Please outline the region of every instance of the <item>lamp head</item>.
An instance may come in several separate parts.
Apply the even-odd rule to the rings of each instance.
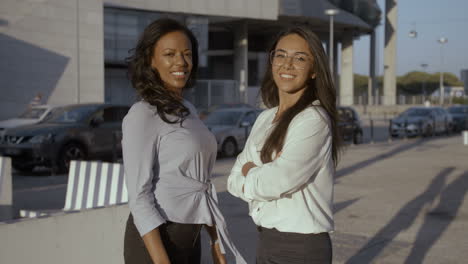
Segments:
[[[339,10],[337,9],[326,9],[325,12],[326,15],[330,16],[334,16],[338,14],[339,12]]]
[[[444,37],[442,37],[437,40],[437,41],[442,44],[449,42],[448,41],[448,39]]]

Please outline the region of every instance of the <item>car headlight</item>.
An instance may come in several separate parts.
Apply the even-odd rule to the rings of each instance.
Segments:
[[[44,141],[49,141],[55,136],[51,133],[46,133],[48,134],[42,134],[34,136],[29,140],[29,142],[34,144],[46,142]]]

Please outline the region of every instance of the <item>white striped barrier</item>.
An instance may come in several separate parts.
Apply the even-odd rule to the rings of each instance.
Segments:
[[[124,172],[123,165],[118,163],[112,163],[92,161],[72,161],[70,165],[65,204],[63,211],[77,211],[87,209],[109,206],[128,202],[128,196],[124,178]],[[37,217],[49,215],[51,212],[44,211],[40,212],[36,211],[20,210],[20,217]]]
[[[12,193],[12,189],[11,158],[7,157],[0,156],[0,221],[10,220],[14,218],[15,213],[12,205],[13,199]]]
[[[11,159],[10,157],[6,157],[0,156],[0,205],[9,206],[13,205],[12,204],[12,185],[11,164]]]

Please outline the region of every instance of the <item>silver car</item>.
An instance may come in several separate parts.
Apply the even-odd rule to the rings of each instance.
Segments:
[[[405,135],[410,137],[421,136],[430,136],[434,134],[450,133],[452,130],[452,117],[448,114],[446,110],[440,107],[411,107],[392,120],[392,124],[390,129],[392,137],[396,137],[400,135]]]
[[[231,157],[235,155],[244,148],[247,138],[256,119],[260,111],[256,109],[247,107],[242,107],[240,108],[232,108],[215,110],[207,116],[204,120],[205,123],[210,130],[215,136],[218,144],[218,150],[224,157]]]

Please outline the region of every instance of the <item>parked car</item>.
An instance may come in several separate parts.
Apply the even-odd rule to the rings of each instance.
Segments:
[[[392,120],[392,125],[390,129],[392,138],[405,134],[409,137],[422,136],[429,136],[433,134],[447,133],[452,131],[453,124],[452,118],[446,110],[440,107],[411,107]]]
[[[343,137],[343,140],[347,141],[351,141],[355,144],[361,144],[363,141],[363,132],[362,125],[357,112],[351,107],[345,107],[341,106],[337,108],[338,112],[339,120],[338,125],[341,133]]]
[[[458,131],[467,130],[468,128],[468,105],[459,105],[455,106],[451,106],[446,110],[452,115],[453,121],[453,127],[454,131]]]
[[[247,138],[254,123],[259,113],[257,109],[246,107],[242,107],[238,108],[231,108],[219,109],[212,112],[204,119],[206,125],[215,136],[218,144],[218,150],[223,156],[230,157],[235,155],[244,148]]]
[[[17,117],[1,121],[0,122],[0,141],[2,140],[2,136],[6,128],[7,129],[12,128],[20,126],[34,124],[38,123],[44,119],[50,114],[52,110],[59,106],[47,105],[39,105],[33,106],[28,108],[27,110]]]
[[[444,132],[448,134],[454,132],[454,123],[452,114],[451,114],[444,108],[440,107],[436,107],[436,110],[443,116],[444,124]]]
[[[213,105],[206,109],[201,109],[199,112],[199,116],[201,120],[204,120],[208,115],[214,111],[219,109],[236,108],[253,108],[251,105],[243,103],[226,103],[222,104],[217,104]]]
[[[4,141],[0,145],[0,154],[12,157],[12,165],[15,170],[29,172],[36,166],[49,166],[60,171],[67,171],[71,160],[98,159],[109,160],[114,157],[116,152],[121,152],[120,139],[115,139],[121,131],[121,121],[129,109],[129,106],[95,103],[93,104],[83,104],[64,106],[53,110],[49,116],[39,123],[5,130]]]

